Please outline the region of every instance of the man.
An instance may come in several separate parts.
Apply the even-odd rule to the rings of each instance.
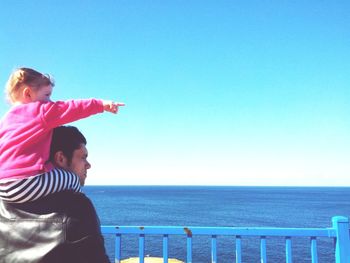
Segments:
[[[79,177],[81,186],[84,186],[87,174],[87,170],[91,168],[91,164],[87,161],[88,153],[86,146],[87,142],[86,139],[80,131],[76,128],[72,126],[62,126],[55,129],[53,133],[52,140],[50,148],[50,161],[56,166],[70,171],[74,173]]]
[[[103,263],[110,262],[106,254],[103,237],[100,231],[100,222],[92,203],[83,193],[67,192],[56,193],[32,202],[20,204],[9,204],[4,202],[0,203],[0,262],[28,262],[53,263],[58,262],[73,263]],[[87,159],[88,154],[85,137],[81,134],[77,128],[70,126],[63,126],[55,129],[53,134],[50,153],[50,160],[58,167],[74,172],[80,179],[80,184],[84,185],[88,170],[91,166]]]

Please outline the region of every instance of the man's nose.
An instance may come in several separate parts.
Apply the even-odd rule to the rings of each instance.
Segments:
[[[90,169],[91,167],[91,165],[87,160],[86,165],[86,169]]]

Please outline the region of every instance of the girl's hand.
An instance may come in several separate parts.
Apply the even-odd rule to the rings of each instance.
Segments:
[[[125,104],[121,102],[105,101],[103,101],[104,111],[106,111],[116,114],[118,111],[120,106],[125,106]]]

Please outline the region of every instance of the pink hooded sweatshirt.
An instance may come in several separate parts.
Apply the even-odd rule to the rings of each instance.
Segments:
[[[50,102],[36,102],[14,106],[4,117],[0,123],[0,180],[7,179],[21,179],[49,171],[53,168],[53,164],[48,161],[53,130],[54,128],[104,111],[103,101],[94,99],[88,99],[86,100],[77,100]]]

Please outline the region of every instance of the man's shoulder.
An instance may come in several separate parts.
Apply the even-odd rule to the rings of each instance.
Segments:
[[[44,214],[57,213],[67,214],[68,215],[75,214],[75,210],[80,210],[83,208],[94,209],[93,205],[90,199],[83,193],[79,192],[67,191],[55,193],[31,202],[21,203],[5,203],[6,210],[15,210],[26,211],[24,212],[40,215]]]

